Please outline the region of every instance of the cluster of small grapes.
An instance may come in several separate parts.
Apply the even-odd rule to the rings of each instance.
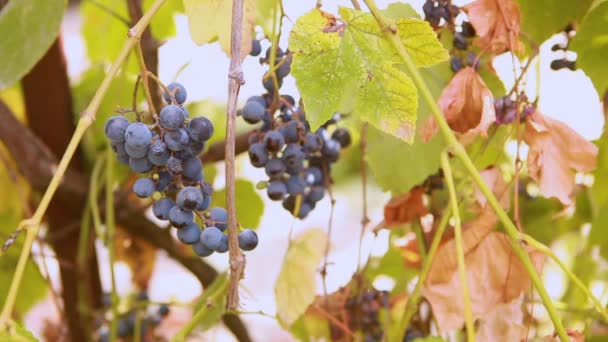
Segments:
[[[521,108],[519,116],[520,116],[520,122],[522,122],[531,114],[535,111],[535,106],[529,102],[525,93],[519,94],[519,100],[513,100],[511,96],[508,95],[495,99],[494,104],[496,115],[496,124],[499,125],[509,124],[517,120],[517,109]]]
[[[278,88],[282,86],[284,78],[289,75],[291,69],[292,55],[288,50],[284,52],[278,47],[275,51],[274,73],[276,77]],[[263,87],[271,94],[275,93],[276,87],[271,72],[269,71],[263,76]],[[260,55],[262,48],[259,40],[252,40],[252,47],[250,55],[254,57]],[[266,51],[265,56],[260,58],[260,64],[266,64],[270,65],[271,56],[272,52],[272,48],[268,48]]]
[[[334,127],[341,115],[337,114],[315,132],[311,131],[302,108],[297,106],[294,97],[281,94],[276,102],[274,88],[265,86],[269,93],[249,98],[239,113],[248,124],[263,123],[261,127],[250,135],[248,154],[253,167],[264,168],[269,178],[266,189],[269,198],[276,201],[282,200],[284,208],[300,219],[305,218],[325,195],[326,188],[331,182],[329,174],[331,165],[339,159],[340,151],[351,144],[351,138],[347,129]],[[282,52],[277,48],[277,56],[283,56]],[[268,57],[270,49],[265,53]]]
[[[151,312],[147,311],[145,317],[141,317],[140,330],[141,342],[145,342],[154,341],[154,328],[160,325],[163,319],[166,318],[170,311],[169,307],[165,304],[161,304],[156,310]],[[119,318],[117,322],[117,337],[123,339],[129,338],[133,340],[136,325],[137,315],[136,310],[131,310]],[[108,324],[99,325],[98,342],[110,342],[110,334]],[[104,308],[107,312],[110,307],[110,295],[106,293],[104,296]],[[148,302],[147,294],[143,293],[137,296],[138,302],[143,303]]]
[[[454,18],[458,15],[460,10],[458,6],[453,5],[450,0],[426,0],[423,6],[423,11],[425,16],[425,20],[428,21],[433,28],[437,28],[441,26],[452,25]]]
[[[347,299],[344,307],[348,314],[348,325],[351,331],[361,331],[364,335],[363,341],[368,342],[382,341],[384,337],[384,330],[380,320],[380,310],[387,310],[390,308],[389,293],[386,291],[379,291],[375,289],[369,289]]]
[[[562,54],[562,58],[554,60],[551,62],[550,66],[552,70],[559,70],[567,68],[573,71],[576,69],[576,60],[571,58],[575,55],[568,50],[570,41],[576,34],[576,32],[573,25],[570,22],[566,27],[560,34],[565,40],[565,42],[556,43],[556,44],[552,46],[551,50],[555,52],[560,51]]]
[[[214,252],[225,253],[228,249],[228,237],[223,233],[226,229],[227,213],[225,209],[217,207],[209,210],[212,193],[212,186],[203,180],[203,165],[198,155],[203,151],[205,144],[213,134],[213,124],[206,117],[196,117],[189,120],[189,114],[183,105],[187,97],[186,89],[180,83],[170,83],[167,88],[172,93],[164,92],[164,98],[168,105],[163,107],[154,124],[150,125],[140,122],[130,123],[124,116],[115,116],[108,119],[105,125],[105,133],[119,161],[128,165],[134,171],[148,176],[137,179],[133,185],[133,191],[139,198],[151,198],[154,194],[155,200],[152,209],[154,215],[161,220],[168,220],[177,230],[177,237],[183,243],[191,245],[196,254],[202,257],[208,256]],[[239,233],[239,247],[247,251],[256,248],[258,241],[257,235],[253,230],[245,229]],[[201,226],[195,222],[195,215],[200,218]]]

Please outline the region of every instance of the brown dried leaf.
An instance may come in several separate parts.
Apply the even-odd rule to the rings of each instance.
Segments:
[[[586,140],[563,122],[544,116],[538,111],[527,117],[524,135],[524,140],[529,146],[527,161],[528,170],[531,177],[539,183],[540,191],[543,196],[556,198],[565,205],[571,205],[575,184],[575,170],[581,172],[589,172],[596,168],[598,150],[597,146]]]
[[[133,237],[118,225],[117,227],[114,240],[115,248],[116,260],[125,262],[129,266],[132,271],[133,281],[140,289],[147,289],[155,265],[156,257],[156,248],[152,245],[141,239]]]
[[[408,192],[392,198],[384,207],[384,222],[387,227],[393,227],[399,225],[408,223],[416,218],[426,215],[428,211],[423,202],[424,188],[419,186],[413,188]]]
[[[443,91],[438,101],[441,108],[451,129],[461,134],[470,133],[474,134],[478,133],[485,137],[489,127],[495,120],[495,113],[492,94],[481,78],[472,67],[467,67],[460,70],[452,79]]]
[[[481,342],[502,342],[521,341],[526,332],[526,327],[524,324],[524,314],[522,305],[524,296],[523,295],[508,303],[498,305],[484,317],[480,321],[476,336],[476,341]]]
[[[489,232],[496,222],[494,215],[491,211],[485,210],[479,218],[469,224],[469,228],[463,233],[463,241],[465,252],[465,260],[467,277],[474,319],[484,317],[495,308],[498,304],[510,302],[529,290],[531,282],[525,268],[513,252],[508,236],[499,232]],[[463,301],[453,298],[462,298],[462,294],[455,253],[455,243],[453,239],[440,248],[434,261],[423,289],[423,295],[430,303],[441,330],[445,331],[460,328],[464,322],[464,310]],[[527,247],[528,253],[532,258],[537,270],[541,269],[544,258],[542,254]]]
[[[501,207],[508,211],[510,207],[510,198],[509,185],[505,181],[498,167],[493,166],[479,172],[486,183],[499,201]],[[481,208],[485,207],[488,201],[481,191],[478,186],[475,185],[474,192],[474,197]]]
[[[521,17],[518,4],[513,0],[477,0],[464,7],[469,19],[475,30],[478,36],[474,41],[474,44],[483,50],[495,55],[508,51],[518,51],[522,49],[523,45],[519,40]]]

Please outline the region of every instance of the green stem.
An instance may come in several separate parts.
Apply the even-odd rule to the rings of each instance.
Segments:
[[[462,290],[464,306],[464,312],[467,340],[467,341],[471,342],[475,341],[475,332],[474,330],[472,310],[470,299],[470,295],[468,287],[464,256],[464,250],[462,242],[462,231],[457,199],[453,176],[447,153],[444,151],[441,155],[441,163],[448,189],[453,216],[454,220],[455,232],[456,254],[458,266],[458,271]]]
[[[598,298],[596,298],[593,294],[587,287],[557,256],[550,248],[526,234],[521,233],[521,237],[526,243],[534,248],[539,251],[553,259],[579,289],[592,301],[595,308],[602,316],[605,322],[608,322],[608,314]]]
[[[137,342],[141,341],[142,313],[139,309],[135,309],[135,318],[134,331],[133,342]]]
[[[97,111],[110,86],[112,80],[127,57],[132,48],[137,44],[143,32],[159,9],[168,0],[156,0],[149,9],[129,32],[129,37],[120,51],[90,103],[83,112],[72,137],[42,198],[35,212],[31,218],[23,220],[19,225],[18,229],[27,229],[26,237],[7,296],[0,314],[0,330],[9,323],[10,319],[21,284],[25,267],[29,258],[32,245],[39,232],[42,219],[48,208],[49,204],[60,184],[71,160],[86,130],[92,125]]]
[[[420,257],[423,261],[427,257],[426,244],[424,234],[421,224],[417,221],[412,224],[415,233],[418,247],[419,251]]]
[[[210,305],[220,305],[220,299],[226,292],[230,284],[225,277],[217,277],[216,282],[221,280],[221,286],[215,288],[213,292],[207,298],[206,302],[202,304],[201,308],[196,312],[192,318],[171,340],[171,342],[184,342],[189,333],[210,313],[209,308]]]
[[[422,268],[416,286],[409,297],[406,304],[404,313],[401,319],[400,325],[398,327],[398,337],[394,341],[403,341],[408,326],[413,316],[418,309],[418,305],[420,301],[422,288],[424,285],[435,255],[439,247],[441,240],[449,221],[450,215],[450,208],[447,207],[437,229],[426,257],[423,260]]]
[[[112,319],[110,327],[110,341],[115,341],[117,334],[118,312],[118,298],[116,290],[116,282],[114,269],[115,257],[114,239],[115,235],[115,224],[114,201],[113,184],[114,186],[114,173],[113,175],[114,162],[112,149],[108,147],[106,150],[106,157],[107,157],[105,177],[105,199],[106,215],[105,222],[107,234],[107,245],[109,256],[109,261],[111,280],[111,305]]]
[[[101,174],[105,160],[105,156],[101,156],[96,162],[92,171],[89,189],[88,204],[91,211],[91,215],[93,219],[93,226],[98,236],[103,236],[102,231],[102,222],[98,203],[100,186]]]
[[[545,307],[554,325],[555,330],[562,341],[568,341],[568,336],[555,308],[529,256],[519,244],[519,232],[517,228],[503,209],[494,195],[481,176],[464,148],[458,141],[456,137],[449,127],[441,110],[437,104],[426,83],[405,48],[398,34],[396,26],[388,19],[383,16],[373,0],[364,0],[386,37],[393,46],[401,59],[418,90],[429,107],[448,145],[464,165],[468,172],[482,192],[490,205],[496,213],[510,239],[514,252],[524,266],[540,296]]]

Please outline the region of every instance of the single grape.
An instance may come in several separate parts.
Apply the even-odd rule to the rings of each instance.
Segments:
[[[450,69],[455,73],[462,69],[464,66],[464,65],[462,61],[459,57],[454,56],[450,58]]]
[[[159,118],[159,122],[162,128],[171,131],[176,130],[183,126],[184,120],[184,113],[181,107],[174,105],[167,105],[161,110]]]
[[[165,143],[159,140],[153,142],[148,151],[147,157],[151,163],[157,166],[164,166],[167,162],[170,157],[170,152],[167,147]]]
[[[281,103],[280,108],[282,110],[286,109],[286,108],[295,106],[296,102],[294,98],[290,95],[286,94],[284,94],[280,96],[283,101],[284,102],[286,102],[290,104],[290,106],[287,106],[285,103]]]
[[[201,181],[203,178],[203,165],[201,160],[197,157],[193,157],[183,162],[182,167],[182,171],[181,173],[184,178],[189,181]]]
[[[264,140],[264,144],[266,148],[269,152],[277,152],[281,150],[285,144],[285,141],[282,134],[277,131],[270,131],[265,135]]]
[[[298,218],[302,219],[306,218],[311,211],[312,211],[313,207],[310,203],[303,201],[302,201],[299,212],[297,213],[296,213]]]
[[[260,41],[256,39],[253,39],[252,41],[252,45],[251,50],[249,54],[254,57],[260,55],[262,49]]]
[[[290,74],[291,68],[291,58],[287,57],[286,56],[286,60],[281,63],[276,70],[276,74],[279,79],[281,79],[285,77]]]
[[[154,192],[155,188],[154,182],[148,178],[140,178],[134,182],[133,187],[133,192],[140,198],[147,198],[151,196]]]
[[[184,104],[187,98],[187,92],[184,86],[179,83],[175,82],[171,83],[166,87],[174,94],[175,101],[178,103],[176,104]],[[165,92],[164,91],[163,96],[166,102],[170,104],[171,102],[171,96],[169,93]]]
[[[350,134],[347,129],[341,128],[337,128],[332,134],[332,138],[340,143],[341,148],[345,148],[351,145],[351,138]]]
[[[325,195],[325,191],[323,186],[318,185],[312,187],[306,198],[307,201],[311,203],[315,203],[320,201],[324,196]]]
[[[254,124],[257,123],[263,119],[266,108],[257,101],[248,101],[244,106],[241,111],[241,115],[246,122],[250,124]]]
[[[322,148],[322,153],[325,158],[330,162],[332,163],[337,161],[339,157],[340,149],[341,147],[339,142],[333,139],[329,139],[324,142],[324,144]]]
[[[169,215],[170,209],[177,205],[176,204],[172,199],[166,197],[164,197],[153,203],[152,210],[152,211],[155,217],[156,217],[161,220],[169,220]]]
[[[201,232],[199,226],[194,222],[187,224],[184,228],[177,230],[177,236],[180,241],[185,244],[194,244],[198,242],[200,238],[200,234]]]
[[[202,243],[200,242],[200,238],[199,236],[199,241],[196,243],[192,245],[193,250],[197,255],[201,257],[205,257],[209,256],[213,254],[214,250],[207,247]]]
[[[151,144],[152,134],[148,126],[140,122],[136,122],[131,124],[127,127],[125,131],[125,135],[126,147],[131,147],[137,149],[142,149],[146,148]]]
[[[191,139],[198,142],[204,142],[210,139],[214,131],[214,127],[210,120],[204,117],[200,116],[194,118],[190,121],[187,129]]]
[[[283,174],[286,170],[286,166],[282,159],[275,158],[277,159],[272,159],[267,162],[265,167],[265,171],[268,176],[272,179],[279,179]]]
[[[177,195],[176,201],[180,208],[191,211],[196,209],[200,205],[203,200],[203,196],[199,188],[191,186],[188,186],[181,189]]]
[[[433,1],[429,0],[428,0],[424,3],[423,8],[423,12],[426,17],[430,17],[432,15],[432,11],[434,7],[434,5]]]
[[[161,192],[165,190],[168,185],[173,181],[173,178],[169,172],[163,171],[158,173],[158,178],[156,182],[156,190]]]
[[[275,92],[275,87],[274,82],[272,77],[268,77],[267,79],[263,81],[263,85],[266,90],[271,94]],[[283,80],[282,78],[278,78],[277,81],[279,89],[282,86]]]
[[[250,229],[246,229],[242,231],[241,231],[238,236],[238,242],[239,248],[245,251],[250,251],[256,248],[258,244],[258,237],[256,232]]]
[[[132,334],[133,330],[127,319],[120,319],[118,320],[117,329],[117,335],[122,338],[126,337]]]
[[[292,144],[288,144],[283,153],[282,159],[288,169],[295,169],[297,170],[303,166],[303,162],[305,158],[305,155],[300,145],[293,143]]]
[[[280,59],[284,56],[284,52],[278,47],[276,48],[275,57],[276,59]],[[270,60],[271,56],[272,47],[270,47],[266,50],[265,54],[265,58],[268,60]]]
[[[476,32],[473,26],[470,22],[466,21],[465,21],[461,24],[462,34],[463,36],[467,38],[471,38],[475,36],[476,34]]]
[[[295,143],[299,141],[299,133],[300,129],[297,121],[291,120],[284,126],[280,128],[280,132],[284,137],[285,142],[288,143]]]
[[[466,50],[468,45],[466,38],[462,33],[456,32],[454,36],[453,43],[454,48],[462,50]]]
[[[196,209],[198,211],[203,211],[208,209],[211,202],[211,196],[202,194],[203,198],[203,199],[199,204]]]
[[[148,152],[148,147],[134,147],[126,142],[125,147],[125,151],[129,157],[134,158],[145,158]]]
[[[305,135],[304,150],[308,153],[314,153],[320,151],[323,145],[323,139],[319,135],[315,133],[310,132]]]
[[[215,251],[219,253],[224,253],[228,251],[229,249],[229,245],[228,236],[224,235],[222,235],[221,239],[220,244],[216,250]]]
[[[264,132],[270,131],[272,127],[273,118],[269,112],[270,111],[266,111],[263,118],[263,123],[260,129]]]
[[[219,230],[223,231],[227,228],[228,214],[226,210],[226,209],[219,207],[215,207],[209,210],[209,218],[213,221],[215,228],[216,226]]]
[[[167,169],[171,174],[175,175],[179,174],[183,171],[183,167],[182,162],[181,160],[172,156],[167,160],[166,166],[167,164]]]
[[[162,317],[164,317],[168,315],[170,311],[170,308],[165,304],[163,304],[159,306],[158,310],[158,314]]]
[[[283,199],[287,192],[287,189],[285,184],[281,181],[272,181],[268,183],[267,189],[267,193],[268,197],[272,200],[279,200]]]
[[[246,102],[255,102],[259,103],[262,107],[266,108],[269,104],[266,99],[262,96],[253,96],[249,98],[248,98]]]
[[[194,221],[194,215],[192,211],[184,210],[177,206],[175,206],[170,209],[169,214],[169,220],[172,225],[177,228],[182,228]]]
[[[316,167],[309,167],[306,171],[304,176],[307,183],[307,184],[312,185],[319,185],[323,183],[323,174],[320,168]]]
[[[209,196],[209,197],[213,195],[213,189],[212,185],[209,182],[203,181],[200,184],[201,194],[202,192],[203,196]]]
[[[109,140],[113,143],[124,142],[125,140],[125,134],[126,130],[129,125],[129,121],[122,116],[113,116],[108,119],[105,124],[104,128],[105,134]]]
[[[251,163],[254,167],[261,167],[265,166],[268,161],[268,152],[264,144],[260,143],[253,143],[249,148],[248,152]]]
[[[204,229],[200,234],[200,241],[203,245],[212,250],[216,251],[220,248],[222,244],[222,240],[225,235],[223,234],[221,230],[213,226],[211,226]]]
[[[173,131],[167,132],[164,137],[166,144],[169,150],[176,151],[180,151],[184,149],[187,145],[189,141],[189,137],[187,132],[184,128],[180,128]]]
[[[285,108],[281,110],[280,118],[283,122],[287,123],[293,120],[293,110],[290,109],[285,107]]]
[[[134,171],[140,173],[144,173],[150,171],[154,166],[146,157],[142,158],[131,158],[133,157],[129,158],[129,167]]]
[[[306,183],[303,178],[298,175],[292,175],[286,182],[287,192],[291,195],[300,195],[304,193],[306,187]]]
[[[282,205],[284,209],[291,213],[292,213],[295,207],[296,196],[289,196],[283,200]]]

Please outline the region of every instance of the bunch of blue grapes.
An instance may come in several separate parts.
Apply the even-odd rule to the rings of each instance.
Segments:
[[[140,293],[137,297],[137,306],[147,306],[148,310],[146,310],[144,315],[140,316],[140,341],[145,342],[154,341],[154,329],[161,324],[162,320],[166,318],[170,312],[170,308],[165,304],[157,305],[155,310],[149,310],[148,301],[148,297],[146,293]],[[137,311],[133,309],[117,318],[117,337],[121,339],[129,339],[133,340],[137,323]],[[98,342],[110,342],[109,322],[105,323],[102,320],[98,326]],[[111,303],[109,293],[104,293],[103,303],[105,312],[109,312]]]
[[[177,229],[177,237],[182,243],[191,245],[195,253],[202,257],[210,256],[213,252],[224,253],[228,250],[228,238],[226,234],[228,211],[219,207],[209,208],[213,191],[211,185],[203,180],[203,164],[199,156],[215,130],[211,121],[202,116],[191,118],[183,105],[187,97],[186,89],[180,83],[171,83],[166,87],[171,93],[165,92],[163,97],[166,102],[158,116],[154,115],[154,123],[149,125],[139,121],[130,122],[123,116],[114,116],[108,119],[105,125],[105,133],[119,161],[127,165],[135,172],[144,174],[144,177],[137,179],[133,185],[133,191],[140,198],[154,198],[152,212],[158,219],[168,221]],[[253,230],[243,229],[238,236],[239,246],[242,250],[249,251],[255,248],[258,242],[257,234]]]
[[[313,133],[307,121],[303,107],[297,105],[294,98],[289,95],[279,95],[277,99],[277,92],[264,81],[264,85],[268,93],[249,98],[240,111],[240,115],[249,124],[261,124],[261,126],[250,135],[248,153],[250,161],[254,167],[263,168],[268,176],[266,191],[269,198],[275,201],[282,201],[283,207],[297,217],[301,219],[305,218],[325,195],[327,188],[331,183],[330,173],[331,165],[337,161],[342,150],[351,144],[350,134],[346,129],[335,127],[341,116],[337,114]],[[284,59],[290,57],[277,48],[277,62],[281,65],[290,65]],[[289,71],[279,74],[280,68],[276,70],[279,88],[282,83],[282,78],[288,75]],[[266,53],[266,61],[270,55],[270,48]]]

